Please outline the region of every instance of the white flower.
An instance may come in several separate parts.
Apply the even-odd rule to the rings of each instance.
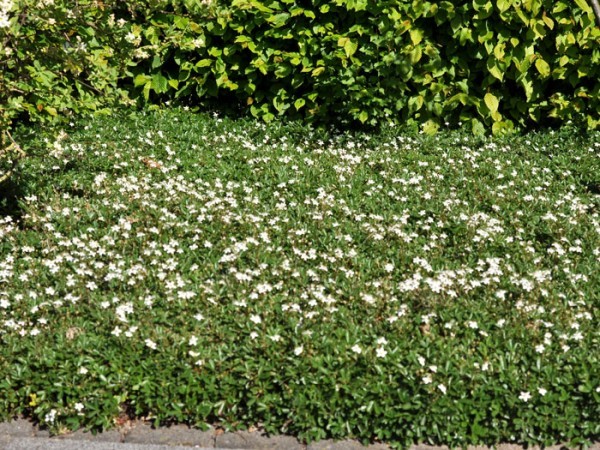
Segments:
[[[519,399],[525,402],[527,402],[530,400],[531,396],[531,395],[529,392],[525,391],[523,392],[521,392],[519,396]]]
[[[195,346],[198,342],[198,340],[196,336],[191,336],[189,340],[189,345],[191,346]]]
[[[417,361],[418,359],[419,364],[422,366],[424,366],[426,362],[425,358],[421,357],[423,356],[418,356]]]
[[[301,355],[303,351],[303,346],[299,346],[294,349],[294,354],[297,356]]]
[[[382,345],[384,345],[388,343],[388,342],[385,337],[381,337],[377,339],[376,343]]]
[[[362,350],[360,346],[359,345],[355,345],[350,349],[353,351],[358,354],[361,354],[362,352]]]
[[[80,367],[79,372],[78,370],[79,374],[80,374],[84,375],[88,373],[88,369],[84,367]]]
[[[425,384],[429,384],[432,383],[432,379],[430,375],[427,375],[422,378],[422,382]]]
[[[382,347],[380,347],[376,349],[376,356],[380,358],[384,358],[387,354],[387,351]]]
[[[258,315],[254,315],[250,316],[250,321],[256,324],[260,324],[262,321],[261,317]]]
[[[81,403],[76,403],[74,406],[75,410],[78,412],[82,412],[84,409],[85,408],[83,404]]]
[[[395,268],[394,264],[390,263],[389,263],[384,266],[385,271],[389,273],[393,272],[394,268]]]
[[[546,395],[547,391],[546,389],[542,388],[538,388],[538,393],[542,396]]]
[[[252,339],[256,339],[258,337],[258,333],[255,332],[251,332],[250,334],[250,338]]]
[[[157,344],[153,341],[149,339],[146,339],[145,342],[146,346],[153,350],[156,350],[157,348]]]
[[[444,394],[446,394],[447,390],[446,386],[444,384],[440,384],[436,387]]]
[[[44,420],[48,423],[53,423],[55,420],[57,411],[54,409],[52,409],[46,414]]]

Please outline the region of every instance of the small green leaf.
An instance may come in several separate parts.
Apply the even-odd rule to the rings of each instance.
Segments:
[[[295,105],[296,110],[300,110],[305,104],[306,103],[304,99],[302,98],[298,98],[294,103],[294,107]]]

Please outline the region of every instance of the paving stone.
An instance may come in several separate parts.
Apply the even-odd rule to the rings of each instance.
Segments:
[[[360,442],[353,440],[343,440],[339,441],[331,440],[320,440],[322,441],[315,442],[308,445],[307,450],[388,450],[391,448],[387,445],[378,443],[367,446],[362,445]]]
[[[422,444],[417,444],[419,445],[414,445],[410,447],[410,450],[449,450],[449,447],[445,446],[437,446]]]
[[[124,436],[124,442],[129,443],[159,445],[188,446],[195,446],[209,448],[214,448],[214,436],[215,434],[213,430],[205,431],[194,429],[184,425],[176,425],[169,427],[162,427],[154,430],[149,424],[139,423],[134,425],[130,431]]]
[[[53,440],[78,440],[92,442],[113,442],[118,443],[123,442],[124,437],[122,433],[116,430],[109,430],[99,433],[95,435],[90,432],[86,432],[79,429],[78,431],[55,437],[51,438]]]
[[[35,436],[35,427],[30,421],[23,419],[10,420],[12,421],[4,422],[0,423],[0,435],[4,435],[16,437],[31,437]]]
[[[40,428],[36,426],[34,429],[35,437],[38,438],[50,438],[50,431],[46,429],[40,429]]]
[[[259,432],[238,431],[240,432],[228,432],[221,434],[216,437],[215,448],[229,449],[276,450],[302,450],[306,447],[295,438],[290,436],[267,436]]]

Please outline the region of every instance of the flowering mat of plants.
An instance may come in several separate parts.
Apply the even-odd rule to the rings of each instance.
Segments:
[[[293,434],[308,442],[325,438],[356,438],[366,442],[381,441],[402,447],[418,442],[453,445],[506,443],[586,445],[600,437],[600,135],[564,130],[506,138],[478,138],[451,131],[428,137],[386,129],[376,134],[320,132],[296,125],[266,125],[174,111],[82,121],[45,142],[36,130],[21,133],[20,143],[32,155],[21,162],[19,173],[3,188],[0,221],[0,419],[20,415],[35,419],[55,433],[81,428],[107,429],[130,416],[154,420],[156,424],[185,423],[201,427],[215,423],[229,430],[257,426],[271,433]]]

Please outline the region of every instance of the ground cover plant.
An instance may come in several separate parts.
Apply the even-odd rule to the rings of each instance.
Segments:
[[[20,132],[17,139],[29,154],[11,181],[17,194],[0,218],[0,418],[22,413],[56,432],[83,427],[110,428],[124,415],[143,417],[162,423],[218,424],[233,428],[257,425],[272,433],[290,433],[307,440],[350,437],[405,446],[417,441],[458,445],[502,442],[583,444],[600,437],[600,298],[599,135],[565,130],[510,138],[477,138],[452,131],[428,137],[386,129],[377,134],[318,132],[300,125],[261,124],[171,111],[120,118],[80,121],[51,139],[41,140],[38,130]]]

